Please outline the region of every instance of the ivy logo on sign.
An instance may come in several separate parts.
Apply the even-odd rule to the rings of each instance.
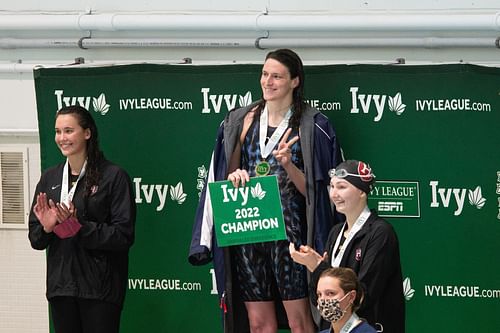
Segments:
[[[203,106],[202,113],[212,113],[212,111],[217,114],[221,112],[223,105],[225,113],[226,112],[233,109],[237,107],[236,103],[238,102],[240,108],[252,104],[252,95],[250,91],[247,91],[245,95],[231,94],[210,94],[210,88],[201,88],[201,92],[203,96]]]
[[[93,98],[93,105],[94,111],[100,113],[101,115],[105,115],[109,110],[110,106],[111,105],[107,104],[106,99],[104,93],[101,93],[98,98]]]
[[[431,202],[430,207],[435,208],[442,206],[446,208],[451,206],[456,208],[453,212],[455,216],[461,215],[465,204],[466,196],[470,205],[479,209],[483,208],[487,199],[482,196],[482,190],[480,186],[476,186],[474,190],[463,188],[445,188],[439,187],[439,181],[430,181],[429,185],[431,186]]]
[[[396,115],[400,115],[405,111],[406,105],[402,103],[401,93],[399,92],[393,97],[389,96],[389,110],[396,113]]]
[[[352,101],[351,113],[359,113],[360,110],[358,106],[360,106],[363,113],[367,114],[373,110],[376,114],[373,120],[377,122],[381,120],[387,101],[389,110],[399,116],[405,111],[406,105],[402,101],[402,97],[400,92],[396,93],[396,95],[392,97],[387,95],[359,93],[359,87],[351,87],[350,89]]]
[[[205,165],[203,165],[197,168],[198,172],[197,179],[197,185],[196,187],[198,191],[198,196],[201,197],[201,194],[203,189],[205,185],[206,179],[208,174],[208,170],[206,169]]]
[[[245,186],[234,187],[230,181],[222,181],[209,183],[208,185],[213,213],[217,242],[220,247],[234,245],[286,239],[285,228],[277,179],[275,175],[271,176],[250,178]]]
[[[261,200],[265,197],[266,191],[263,191],[260,183],[257,183],[256,186],[251,188],[251,191],[252,197],[256,198],[260,200]]]
[[[178,182],[176,185],[160,184],[146,184],[141,177],[134,177],[133,181],[135,189],[135,202],[138,204],[142,204],[144,200],[146,204],[155,205],[156,211],[162,211],[165,207],[166,202],[170,193],[170,199],[179,205],[183,204],[187,199],[187,195],[184,191],[182,182]]]
[[[93,111],[104,115],[110,110],[110,105],[106,101],[105,93],[101,93],[98,97],[86,96],[65,96],[63,90],[55,90],[54,93],[56,95],[57,103],[57,110],[58,110],[64,107],[75,105],[79,105],[90,111],[90,103],[92,102]]]
[[[411,286],[411,281],[409,277],[406,277],[403,282],[403,284],[404,296],[407,301],[411,300],[413,298],[415,291]]]

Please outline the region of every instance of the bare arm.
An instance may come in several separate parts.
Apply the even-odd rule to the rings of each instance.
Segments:
[[[241,148],[247,133],[253,121],[255,108],[247,113],[244,119],[242,132],[241,132],[239,140],[235,147],[230,159],[228,169],[228,175],[227,179],[233,182],[234,187],[238,187],[240,183],[243,187],[248,180],[249,182],[249,176],[247,170],[240,170],[241,152]]]

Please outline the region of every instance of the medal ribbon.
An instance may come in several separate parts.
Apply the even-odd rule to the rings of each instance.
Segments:
[[[340,262],[349,243],[355,235],[362,227],[370,215],[371,213],[366,205],[364,209],[353,226],[346,238],[342,247],[339,252],[336,256],[332,258],[332,267],[339,267]],[[337,238],[333,249],[332,254],[333,255],[335,254],[339,246],[342,235],[347,222],[346,222],[343,227]]]
[[[69,164],[68,159],[67,159],[63,170],[61,191],[60,202],[66,204],[64,205],[69,206],[69,204],[72,200],[78,183],[80,179],[84,176],[87,162],[87,160],[85,160],[85,161],[80,172],[77,180],[74,184],[70,190],[69,189]]]
[[[356,313],[352,313],[351,317],[349,319],[344,325],[340,331],[340,333],[347,333],[351,332],[354,327],[354,326],[359,320],[359,318],[357,314]]]
[[[260,149],[263,159],[266,159],[267,157],[272,151],[284,133],[288,126],[288,123],[291,116],[292,112],[290,108],[272,135],[266,145],[265,140],[267,135],[268,119],[268,110],[266,105],[261,113],[260,117],[259,138]]]

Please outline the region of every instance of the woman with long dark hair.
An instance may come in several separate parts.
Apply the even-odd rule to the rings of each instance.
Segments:
[[[304,102],[305,75],[302,61],[296,53],[288,49],[280,49],[268,53],[262,69],[260,80],[262,99],[248,106],[230,111],[220,129],[209,174],[209,180],[230,180],[235,187],[242,186],[252,177],[276,175],[278,182],[287,236],[287,240],[247,244],[225,248],[223,254],[214,243],[208,243],[212,226],[209,197],[203,191],[196,218],[189,261],[194,264],[204,264],[213,257],[217,278],[217,285],[225,311],[225,332],[276,332],[279,327],[289,327],[293,333],[315,331],[308,298],[307,271],[302,265],[294,263],[289,254],[288,245],[292,243],[298,246],[305,244],[322,247],[333,221],[327,190],[329,168],[335,167],[341,160],[340,148],[334,130],[326,116]]]
[[[131,181],[128,175],[124,170],[105,159],[99,147],[98,132],[95,122],[90,113],[85,108],[78,106],[63,107],[57,112],[55,122],[55,141],[66,161],[44,171],[36,188],[32,208],[29,219],[29,239],[34,249],[47,250],[47,288],[46,295],[49,302],[51,318],[56,333],[104,333],[119,332],[120,318],[127,285],[128,271],[128,252],[133,243],[136,211]]]

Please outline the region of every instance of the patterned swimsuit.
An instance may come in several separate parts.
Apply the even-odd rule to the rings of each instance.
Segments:
[[[291,259],[288,248],[290,242],[299,245],[304,244],[306,235],[305,199],[288,177],[286,172],[271,153],[265,160],[272,166],[268,175],[277,175],[286,230],[288,240],[258,243],[235,246],[235,252],[237,273],[243,295],[244,301],[270,301],[276,298],[273,294],[273,286],[276,286],[280,294],[280,298],[284,300],[291,300],[308,297],[306,267],[296,263]],[[244,141],[242,149],[241,168],[247,170],[251,178],[256,176],[255,168],[262,159],[259,142],[259,119],[257,118],[249,129]],[[304,167],[300,143],[300,140],[291,147],[292,155],[292,162],[303,172]],[[267,141],[276,128],[268,127]],[[297,130],[293,130],[288,139],[289,140],[298,135]]]

